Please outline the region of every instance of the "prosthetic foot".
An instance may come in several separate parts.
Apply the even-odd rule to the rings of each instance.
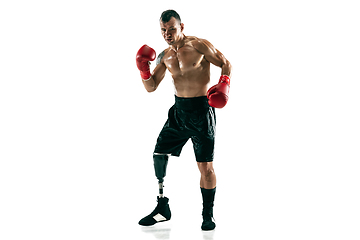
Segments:
[[[157,197],[158,204],[157,205],[153,212],[147,216],[143,218],[139,221],[139,225],[146,226],[150,226],[155,224],[159,222],[162,222],[167,221],[171,219],[171,213],[168,202],[169,200],[168,198],[164,197],[163,198]]]

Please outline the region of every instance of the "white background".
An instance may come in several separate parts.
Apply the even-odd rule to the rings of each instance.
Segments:
[[[238,239],[360,239],[359,153],[360,61],[359,8],[354,1],[260,1],[97,1],[5,1],[0,6],[0,239],[131,239],[129,234],[134,234],[134,239],[183,239],[188,232],[180,229],[194,229],[193,239],[224,239],[221,234]],[[152,235],[137,226],[138,220],[152,211],[156,204],[157,184],[152,165],[152,153],[158,134],[166,119],[168,109],[174,102],[172,81],[169,72],[156,92],[149,94],[144,90],[135,62],[135,53],[145,43],[159,53],[168,46],[161,36],[158,20],[162,10],[177,9],[185,26],[184,33],[209,40],[233,65],[230,99],[226,107],[217,111],[217,134],[214,166],[218,179],[215,212],[218,228],[215,235],[201,236],[201,200],[198,171],[190,142],[184,148],[180,158],[170,158],[164,193],[169,197],[173,214],[172,227],[166,230],[169,236]],[[211,71],[213,85],[218,81],[221,70],[214,66]]]

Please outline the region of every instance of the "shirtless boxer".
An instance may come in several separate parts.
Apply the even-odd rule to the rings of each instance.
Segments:
[[[216,178],[212,162],[213,157],[215,130],[215,108],[221,108],[225,106],[228,100],[228,94],[230,86],[231,65],[221,52],[214,48],[212,44],[206,40],[195,37],[185,36],[183,33],[184,25],[181,21],[180,16],[173,10],[167,10],[161,14],[160,25],[162,34],[169,47],[158,55],[156,68],[150,73],[149,61],[155,60],[156,54],[154,50],[146,45],[140,48],[136,57],[136,62],[142,78],[145,89],[149,92],[155,91],[165,75],[166,69],[171,73],[175,88],[175,105],[169,109],[168,119],[158,137],[153,156],[155,172],[159,185],[158,204],[153,212],[139,221],[139,225],[148,226],[164,221],[170,220],[171,214],[167,198],[163,194],[163,184],[169,155],[180,156],[181,151],[186,142],[191,138],[199,170],[201,174],[200,185],[203,201],[203,217],[202,230],[212,230],[216,227],[213,218],[213,206],[216,187]],[[219,83],[208,90],[208,85],[210,81],[210,62],[222,69]]]

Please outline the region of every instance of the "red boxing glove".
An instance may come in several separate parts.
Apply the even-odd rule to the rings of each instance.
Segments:
[[[146,45],[143,45],[139,50],[137,53],[136,58],[136,62],[137,66],[140,71],[141,76],[143,80],[147,80],[150,79],[151,75],[150,71],[149,62],[155,60],[156,56],[156,54],[155,50]]]
[[[208,90],[207,95],[209,105],[215,108],[223,108],[226,104],[228,100],[228,96],[230,87],[230,79],[227,75],[222,75],[220,78],[219,83],[215,85]]]

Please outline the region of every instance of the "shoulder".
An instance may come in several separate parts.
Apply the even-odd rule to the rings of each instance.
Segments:
[[[166,49],[159,54],[156,61],[156,65],[160,64],[162,61],[165,55],[165,54],[169,52],[169,48]]]
[[[213,46],[208,40],[195,37],[189,37],[192,45],[195,49],[202,53],[205,53],[212,50],[214,48]]]

